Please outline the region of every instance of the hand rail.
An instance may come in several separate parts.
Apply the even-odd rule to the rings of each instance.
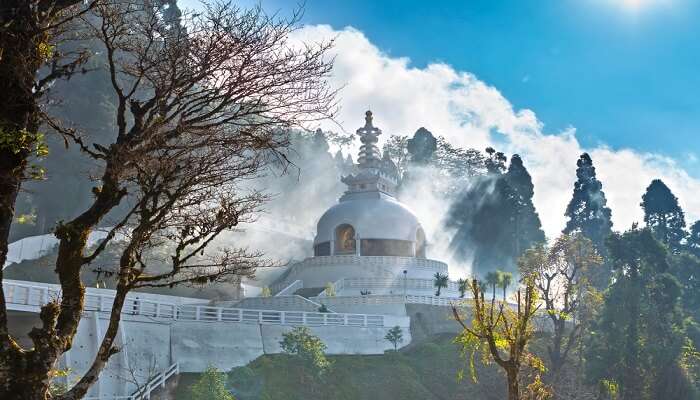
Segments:
[[[149,400],[151,393],[160,387],[164,388],[168,379],[174,375],[179,374],[179,364],[175,363],[163,372],[159,373],[143,386],[136,390],[132,395],[126,396],[108,396],[84,397],[84,400]]]
[[[182,305],[178,306],[172,303],[160,302],[127,297],[122,313],[128,315],[137,315],[161,319],[183,321],[224,322],[320,326],[324,325],[357,326],[366,326],[384,327],[384,315],[349,314],[249,309],[216,307],[196,304]],[[60,292],[47,286],[28,285],[11,282],[4,282],[6,302],[10,304],[39,307],[52,300],[60,298]],[[110,312],[114,297],[103,295],[85,294],[85,311]],[[312,300],[303,299],[315,304]]]

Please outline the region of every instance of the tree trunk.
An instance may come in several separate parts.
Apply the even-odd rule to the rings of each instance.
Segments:
[[[518,371],[513,367],[506,370],[507,374],[508,386],[508,400],[520,400],[519,388],[518,377]]]

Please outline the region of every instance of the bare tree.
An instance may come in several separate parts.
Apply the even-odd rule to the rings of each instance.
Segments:
[[[244,189],[246,181],[259,176],[270,161],[284,160],[283,150],[288,144],[287,130],[333,115],[336,93],[326,85],[332,62],[326,55],[332,43],[302,44],[290,43],[289,34],[297,27],[298,14],[285,21],[265,15],[260,8],[244,10],[225,2],[204,4],[202,13],[183,15],[179,21],[166,20],[151,0],[106,0],[82,20],[104,47],[111,83],[117,99],[116,116],[117,130],[110,145],[91,144],[73,124],[48,118],[48,124],[101,165],[99,181],[93,189],[94,201],[81,215],[55,227],[59,245],[55,269],[63,292],[60,301],[50,303],[40,309],[42,325],[29,333],[35,347],[23,350],[8,334],[0,361],[0,381],[4,382],[0,399],[11,393],[18,399],[45,399],[49,374],[59,356],[70,349],[81,318],[85,290],[80,278],[81,269],[100,255],[119,233],[126,237],[116,268],[116,293],[109,324],[95,358],[85,375],[59,399],[78,399],[84,396],[112,355],[119,350],[114,343],[126,295],[133,289],[219,282],[253,274],[255,266],[270,265],[256,252],[243,249],[211,249],[210,245],[221,232],[252,220],[266,198],[265,194]],[[126,206],[103,241],[88,254],[86,244],[89,233],[119,205]],[[172,246],[168,269],[153,270],[144,259],[148,249],[165,244]],[[7,320],[0,322],[1,329],[7,330]]]
[[[568,235],[562,235],[548,248],[542,244],[532,253],[531,262],[520,266],[527,269],[521,272],[532,275],[546,312],[553,326],[553,333],[551,342],[547,348],[551,364],[550,370],[556,376],[569,357],[570,352],[578,345],[585,319],[581,314],[587,311],[585,301],[594,289],[591,277],[595,275],[594,268],[602,264],[602,259],[597,253],[593,242],[578,232]]]

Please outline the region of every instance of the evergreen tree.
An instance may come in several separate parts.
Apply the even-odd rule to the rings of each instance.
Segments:
[[[642,201],[641,205],[644,211],[644,221],[658,240],[667,245],[673,253],[678,253],[681,249],[681,243],[685,236],[684,228],[686,226],[684,214],[678,203],[678,199],[673,194],[669,188],[659,179],[654,179],[647,188],[645,193],[642,197]]]
[[[504,154],[488,147],[485,164],[488,172],[485,176],[475,178],[473,182],[460,196],[451,208],[447,225],[457,229],[450,245],[457,258],[472,262],[475,273],[480,274],[500,268],[516,272],[515,261],[523,252],[534,244],[543,242],[545,238],[538,215],[532,202],[534,188],[530,177],[519,156],[514,155],[506,173],[506,158]]]
[[[565,215],[568,219],[563,233],[568,234],[579,231],[586,237],[591,240],[598,251],[604,255],[606,251],[605,240],[612,232],[611,211],[606,205],[607,201],[602,188],[602,183],[596,178],[596,171],[591,158],[587,153],[582,153],[577,162],[577,180],[574,185],[573,196],[567,207]]]
[[[634,229],[623,234],[613,234],[609,241],[609,256],[616,273],[616,279],[606,293],[603,307],[588,336],[586,374],[591,383],[614,382],[619,386],[621,400],[643,399],[658,400],[681,400],[694,398],[694,390],[683,365],[683,348],[686,341],[683,328],[683,320],[679,305],[681,290],[679,283],[669,272],[668,251],[654,237],[649,229]]]
[[[422,165],[427,165],[432,160],[433,156],[437,149],[437,140],[433,134],[423,127],[422,127],[417,130],[412,138],[407,140],[406,147],[410,156],[411,163]]]
[[[697,257],[700,257],[700,221],[697,221],[691,225],[689,234],[686,240],[686,247],[689,252]]]
[[[508,228],[512,231],[513,243],[514,247],[513,252],[514,259],[517,259],[523,251],[529,248],[536,243],[541,243],[545,241],[545,235],[541,227],[541,223],[537,212],[533,203],[534,187],[530,175],[523,164],[522,160],[519,155],[515,154],[511,158],[509,167],[505,175],[505,179],[511,189],[510,194],[513,198],[509,203],[513,206],[512,213],[512,225]]]

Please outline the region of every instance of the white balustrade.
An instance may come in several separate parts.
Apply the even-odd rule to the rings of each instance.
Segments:
[[[141,299],[137,297],[127,297],[121,314],[143,316],[161,319],[184,321],[223,322],[235,322],[265,324],[305,325],[314,326],[335,325],[344,326],[384,326],[384,315],[346,314],[294,311],[260,310],[216,307],[201,305],[176,305],[171,303],[159,302]],[[59,293],[47,286],[28,285],[11,282],[4,282],[3,287],[8,305],[16,305],[33,306],[38,308],[50,300],[59,298]],[[102,313],[110,313],[114,297],[102,295],[94,295],[88,293],[85,297],[85,311],[96,311]]]

